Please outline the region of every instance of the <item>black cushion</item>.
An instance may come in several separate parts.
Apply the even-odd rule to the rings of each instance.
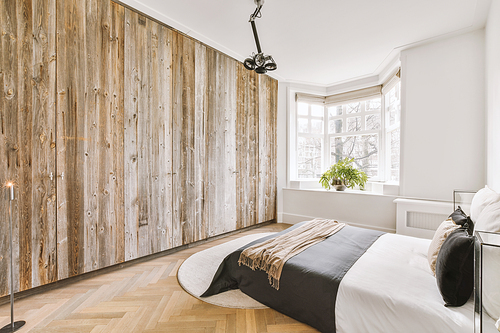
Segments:
[[[473,223],[469,216],[466,215],[463,211],[459,205],[458,208],[449,216],[453,221],[456,224],[464,227],[468,229],[469,235],[473,235],[474,224]]]
[[[444,242],[438,254],[436,265],[436,278],[438,287],[446,306],[461,306],[466,303],[472,294],[474,283],[474,237],[469,234],[466,228],[462,227],[453,231]]]

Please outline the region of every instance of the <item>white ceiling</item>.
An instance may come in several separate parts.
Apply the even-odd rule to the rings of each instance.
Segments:
[[[263,52],[272,55],[279,67],[271,75],[283,81],[309,83],[326,86],[351,80],[376,75],[395,58],[400,50],[440,37],[473,30],[484,27],[491,0],[304,0],[266,0],[262,10],[262,18],[255,20]],[[252,0],[120,0],[125,3],[241,61],[256,51],[249,18],[256,6]]]

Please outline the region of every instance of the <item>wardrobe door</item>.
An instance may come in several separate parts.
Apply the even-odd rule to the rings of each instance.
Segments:
[[[277,142],[276,138],[277,132],[277,81],[265,75],[259,75],[259,175],[258,208],[258,223],[274,220],[276,220],[277,192]]]
[[[161,251],[177,245],[173,240],[172,213],[172,172],[171,93],[172,32],[159,24],[126,8],[125,13],[125,85],[124,137],[125,221],[125,261]]]

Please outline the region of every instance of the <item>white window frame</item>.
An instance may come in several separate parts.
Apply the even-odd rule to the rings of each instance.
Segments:
[[[373,134],[378,132],[379,138],[379,168],[378,177],[371,177],[368,182],[385,182],[395,184],[390,179],[390,140],[387,135],[393,128],[386,127],[386,100],[385,96],[394,86],[400,82],[399,75],[398,71],[390,80],[382,85],[380,95],[381,101],[380,118],[381,128],[378,130],[366,130],[365,123],[367,114],[376,114],[380,111],[368,112],[362,113],[362,130],[360,131],[337,133],[328,133],[329,120],[328,115],[328,107],[348,104],[353,102],[370,100],[376,97],[374,95],[366,97],[344,101],[329,101],[330,98],[320,94],[311,94],[311,99],[307,102],[313,104],[321,104],[324,106],[323,119],[323,134],[298,133],[298,107],[297,94],[305,95],[304,93],[298,90],[289,89],[289,96],[288,94],[290,108],[289,117],[289,138],[288,142],[289,162],[287,166],[289,178],[290,182],[306,182],[317,183],[320,178],[298,178],[297,161],[297,141],[299,136],[308,137],[323,137],[322,173],[330,166],[330,140],[335,137],[346,136],[357,136]],[[337,119],[343,119],[343,129],[347,124],[347,119],[356,115],[352,114],[347,115],[345,111]],[[395,126],[401,128],[400,122]],[[310,105],[309,107],[309,115],[311,115]],[[401,109],[399,116],[401,118]]]

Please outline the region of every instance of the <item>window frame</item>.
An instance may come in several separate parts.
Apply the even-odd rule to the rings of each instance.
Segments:
[[[401,141],[401,82],[399,76],[399,71],[391,79],[383,85],[377,87],[381,87],[379,95],[381,106],[379,111],[365,111],[361,113],[362,130],[358,131],[337,133],[328,133],[330,120],[328,108],[333,106],[344,105],[356,102],[365,102],[378,97],[373,94],[369,96],[342,101],[334,100],[329,103],[329,96],[311,95],[311,98],[302,98],[297,96],[307,94],[298,90],[289,90],[290,94],[289,131],[289,162],[287,166],[288,169],[289,181],[294,182],[318,182],[319,178],[299,178],[297,161],[298,151],[298,139],[300,136],[305,137],[313,137],[322,138],[323,144],[322,150],[321,173],[331,166],[330,159],[330,150],[331,140],[337,137],[361,136],[365,135],[378,134],[378,176],[369,178],[369,182],[376,182],[394,184],[399,184],[401,180],[395,181],[391,180],[391,155],[390,138],[388,134],[395,128],[399,128]],[[323,134],[299,133],[298,120],[300,117],[298,114],[298,107],[300,102],[306,102],[308,105],[308,118],[312,119],[311,104],[318,104],[323,106]],[[387,116],[386,95],[399,83],[399,111],[397,124],[392,128],[388,127],[386,121]],[[380,114],[380,128],[377,130],[366,130],[366,116],[372,114]],[[344,109],[342,115],[334,117],[334,119],[342,119],[343,123],[343,131],[347,125],[347,118],[353,117],[353,114],[347,114]],[[401,173],[401,162],[398,167]],[[399,153],[401,160],[401,149]]]

